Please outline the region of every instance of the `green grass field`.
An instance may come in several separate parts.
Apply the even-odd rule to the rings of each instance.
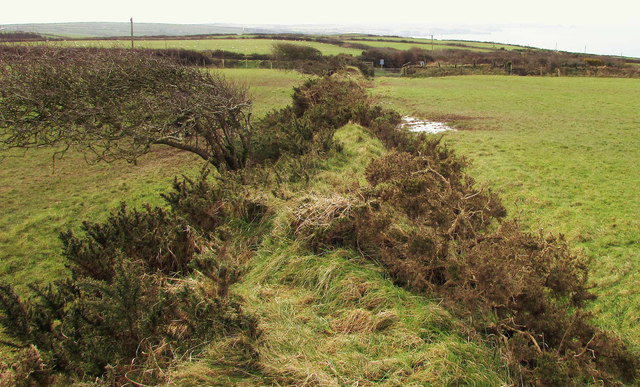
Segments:
[[[196,50],[200,51],[207,50],[221,50],[244,54],[256,54],[265,55],[271,53],[273,45],[277,43],[290,43],[300,45],[313,47],[321,51],[323,55],[330,55],[347,54],[359,56],[363,50],[344,48],[334,45],[323,43],[303,41],[294,41],[263,39],[227,39],[215,38],[213,39],[199,39],[137,40],[134,42],[134,46],[138,48],[165,49],[170,48],[178,48]],[[131,47],[131,42],[126,40],[71,40],[65,41],[47,42],[44,44],[77,47],[88,47],[127,48]]]
[[[417,46],[424,48],[426,44],[430,48],[432,43],[431,39],[427,38],[390,37],[354,36],[344,35],[343,38],[356,43],[361,43],[376,47],[390,47],[404,50],[416,46],[408,42],[413,42],[418,44]],[[521,49],[524,47],[498,43],[451,40],[444,40],[434,39],[433,44],[435,49],[470,49],[474,48],[482,49],[473,51],[490,51],[503,49],[508,50]]]
[[[452,45],[461,44],[467,46],[495,50],[499,50],[503,49],[508,51],[510,50],[523,49],[523,47],[521,46],[505,44],[488,42],[465,41],[455,40],[440,40],[439,42],[444,45]]]
[[[593,309],[601,325],[619,331],[636,346],[640,346],[640,200],[638,193],[640,185],[640,121],[637,111],[640,101],[640,81],[633,79],[556,78],[469,76],[462,77],[419,79],[378,78],[374,92],[384,101],[404,113],[448,122],[460,130],[445,135],[446,141],[473,161],[472,173],[480,180],[499,190],[512,216],[520,214],[523,221],[532,229],[542,228],[546,232],[566,234],[571,244],[590,258],[591,280],[598,298]]]

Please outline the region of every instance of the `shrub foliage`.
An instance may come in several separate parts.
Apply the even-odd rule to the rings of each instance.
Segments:
[[[71,278],[46,286],[31,286],[32,296],[26,300],[18,297],[10,286],[0,285],[1,322],[16,347],[30,346],[23,351],[22,360],[2,373],[6,380],[18,380],[22,376],[34,382],[51,380],[53,374],[62,374],[77,380],[91,380],[97,378],[106,384],[141,383],[156,383],[162,381],[167,368],[184,356],[198,353],[210,340],[231,335],[246,337],[249,342],[258,336],[257,319],[243,311],[242,300],[230,292],[229,287],[238,277],[237,258],[230,257],[226,242],[212,232],[233,218],[229,210],[216,211],[216,222],[194,221],[193,213],[202,214],[199,219],[210,219],[211,207],[227,200],[219,195],[213,203],[200,196],[204,190],[221,193],[204,176],[198,183],[188,180],[176,184],[176,192],[168,197],[173,208],[170,212],[157,208],[146,207],[143,211],[128,210],[124,205],[103,223],[84,223],[81,235],[65,232],[61,236]],[[232,212],[242,221],[254,221],[260,218],[260,213],[248,214],[241,210]]]

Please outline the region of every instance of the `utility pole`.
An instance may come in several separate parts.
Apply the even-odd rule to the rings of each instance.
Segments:
[[[132,16],[130,20],[131,24],[131,49],[134,49],[134,29],[133,24],[133,20]]]
[[[431,38],[431,42],[432,54],[434,50],[434,38],[432,33]]]

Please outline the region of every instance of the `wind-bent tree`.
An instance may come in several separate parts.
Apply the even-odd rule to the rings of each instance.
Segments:
[[[195,153],[218,168],[238,169],[244,165],[249,157],[251,128],[250,121],[251,102],[244,87],[229,83],[221,76],[179,65],[167,59],[155,57],[143,51],[121,50],[30,47],[0,47],[0,150],[15,148],[29,149],[45,146],[56,146],[63,150],[74,148],[94,156],[91,161],[111,161],[122,159],[134,163],[139,156],[148,152],[152,144],[163,144]]]

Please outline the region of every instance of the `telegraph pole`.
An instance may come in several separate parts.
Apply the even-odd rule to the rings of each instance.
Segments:
[[[131,49],[134,49],[134,29],[133,24],[133,20],[132,16],[130,20],[131,26]]]

